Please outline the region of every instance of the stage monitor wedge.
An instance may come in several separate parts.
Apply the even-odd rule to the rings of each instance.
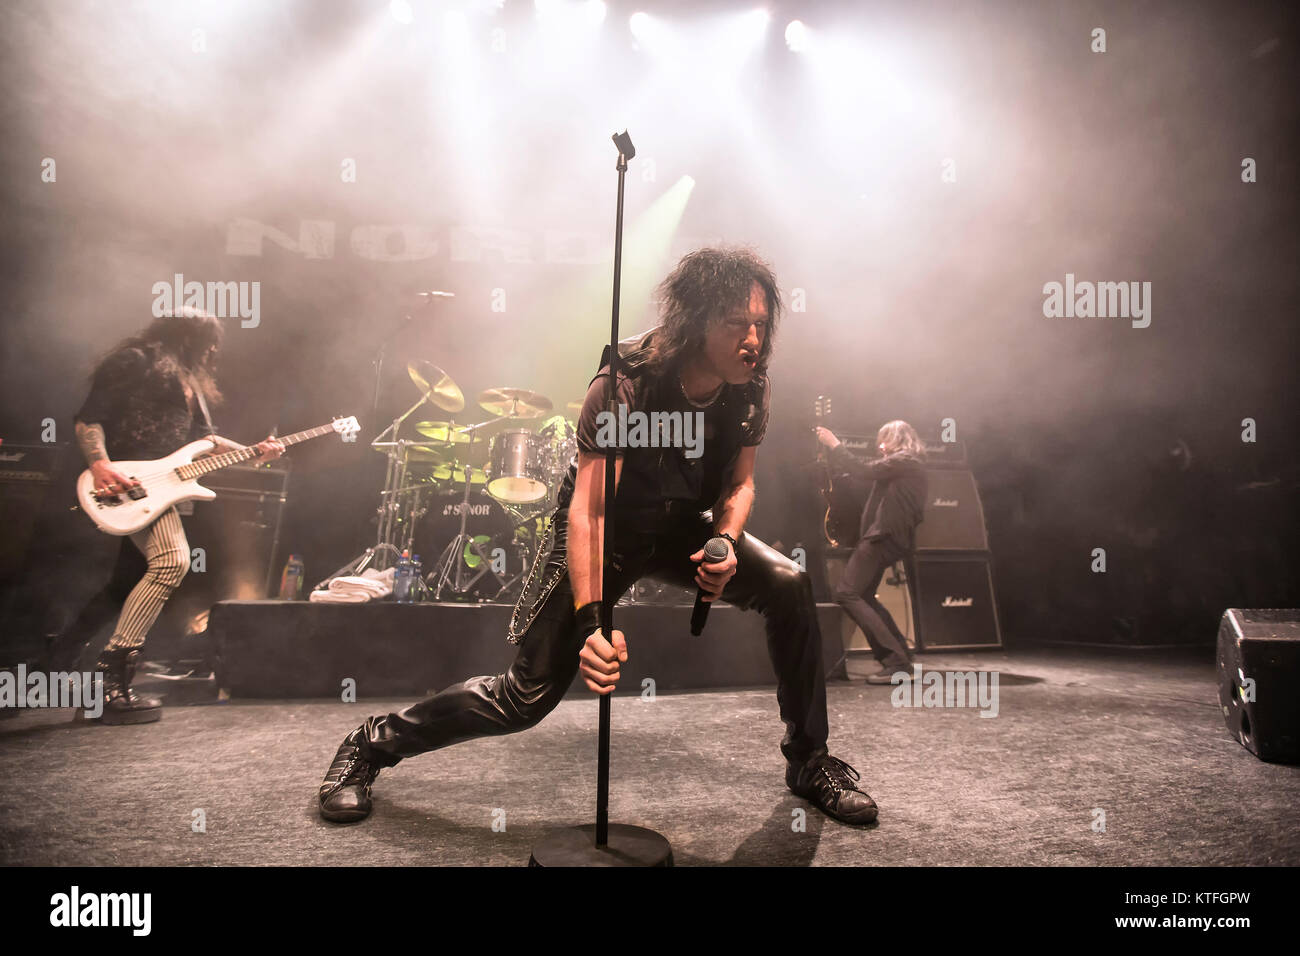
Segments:
[[[1300,609],[1244,609],[1230,608],[1222,615],[1217,640],[1217,662],[1219,681],[1219,702],[1228,731],[1248,750],[1262,760],[1291,763],[1300,762],[1300,696],[1295,692],[1300,679]]]

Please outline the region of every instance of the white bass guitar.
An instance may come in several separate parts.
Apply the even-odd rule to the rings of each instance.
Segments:
[[[77,496],[81,507],[101,531],[118,536],[129,535],[146,527],[175,504],[189,500],[214,500],[217,493],[197,483],[199,478],[214,471],[257,457],[255,445],[194,461],[195,456],[212,448],[210,440],[202,439],[185,445],[167,457],[149,461],[111,461],[113,469],[131,478],[134,483],[128,491],[116,495],[95,494],[95,480],[89,468],[82,472],[77,481]],[[284,436],[277,436],[275,440],[286,447],[331,433],[338,433],[346,439],[360,430],[356,417],[337,418],[329,424]]]

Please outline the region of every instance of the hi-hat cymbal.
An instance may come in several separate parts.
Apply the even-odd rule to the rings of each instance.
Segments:
[[[404,453],[408,462],[447,462],[455,459],[455,446],[431,442],[427,443],[408,444],[404,445]]]
[[[421,391],[427,394],[430,401],[447,412],[458,412],[464,409],[465,405],[463,393],[453,380],[437,366],[425,360],[408,363],[408,373],[413,381]]]
[[[453,423],[440,421],[421,421],[414,424],[414,430],[421,435],[437,442],[445,442],[449,444],[468,444],[471,440],[471,435],[461,429]]]
[[[478,395],[479,406],[493,415],[515,419],[528,419],[535,418],[551,410],[553,406],[551,400],[540,394],[526,389],[507,387],[486,389]]]

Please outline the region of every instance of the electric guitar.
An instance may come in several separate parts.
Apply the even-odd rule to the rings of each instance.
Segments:
[[[826,447],[817,442],[817,471],[819,487],[827,506],[823,522],[823,531],[825,539],[832,548],[851,547],[857,542],[861,512],[866,499],[859,482],[847,475],[842,475],[838,479],[833,476]],[[818,396],[814,404],[814,424],[830,429],[832,401],[829,396]]]
[[[134,483],[126,492],[115,494],[96,494],[94,474],[88,469],[82,472],[77,481],[77,495],[80,506],[101,531],[118,536],[129,535],[146,527],[175,504],[189,500],[214,500],[217,493],[197,483],[201,476],[259,456],[255,445],[194,461],[196,455],[213,447],[209,440],[203,439],[185,445],[167,457],[149,461],[111,461],[115,470],[131,478]],[[329,424],[276,438],[277,442],[286,447],[331,433],[338,433],[346,440],[360,430],[356,417],[337,418]]]

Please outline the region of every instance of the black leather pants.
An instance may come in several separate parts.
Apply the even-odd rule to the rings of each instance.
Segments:
[[[565,572],[542,602],[522,637],[515,660],[504,674],[475,677],[397,712],[367,719],[362,750],[380,766],[476,737],[517,732],[537,724],[559,703],[577,672],[585,634],[576,633],[573,595]],[[780,748],[789,762],[799,763],[824,753],[828,730],[821,639],[810,580],[792,561],[747,533],[739,540],[737,571],[724,590],[722,599],[738,607],[757,610],[765,617],[768,648],[778,681],[777,696],[786,732]],[[614,549],[615,593],[621,597],[639,577],[649,576],[694,589],[695,564],[688,559],[712,536],[711,523],[702,515],[658,523],[621,521],[621,526],[654,527],[654,533],[620,533]],[[558,573],[564,565],[564,512],[555,515],[556,546],[545,559],[547,569]],[[629,634],[629,643],[635,648],[636,634]]]

